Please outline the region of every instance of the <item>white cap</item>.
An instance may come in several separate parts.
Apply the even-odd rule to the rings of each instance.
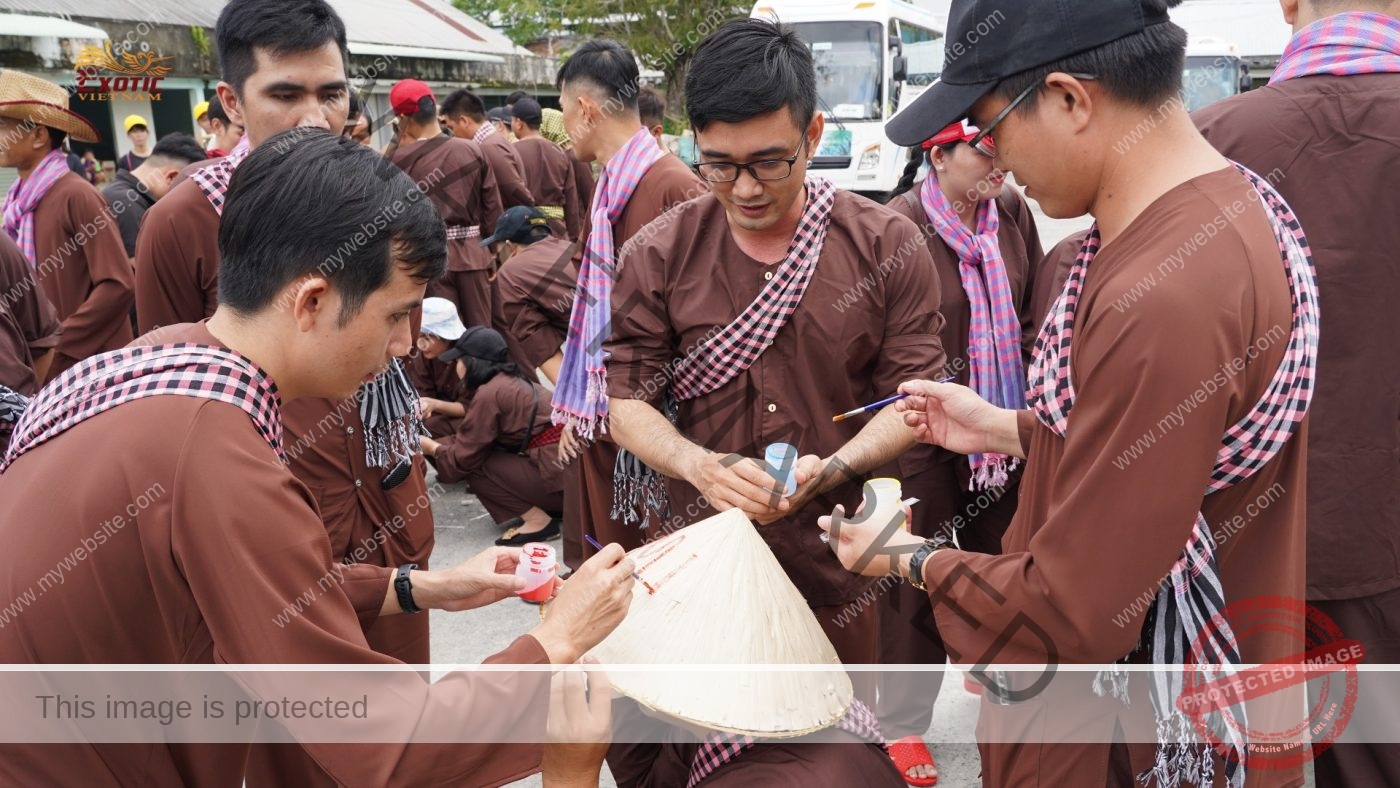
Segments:
[[[453,343],[467,330],[459,318],[456,305],[447,299],[439,297],[428,297],[423,300],[421,332]]]

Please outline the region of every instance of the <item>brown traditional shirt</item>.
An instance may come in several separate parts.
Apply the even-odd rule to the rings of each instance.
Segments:
[[[558,208],[563,211],[564,219],[560,228],[569,239],[576,240],[588,220],[581,211],[577,181],[569,158],[563,149],[543,137],[533,136],[515,141],[513,147],[524,170],[526,184],[537,206]]]
[[[476,271],[489,269],[493,259],[491,253],[480,245],[481,239],[490,235],[502,211],[502,203],[495,176],[478,144],[469,140],[445,137],[437,137],[398,146],[391,160],[413,179],[431,198],[451,234],[453,228],[479,227],[480,237],[448,239],[448,271]]]
[[[907,219],[853,194],[837,191],[817,268],[800,305],[773,342],[752,366],[712,393],[680,403],[678,430],[712,451],[761,458],[768,443],[792,443],[803,454],[830,456],[859,433],[866,420],[832,421],[832,416],[890,395],[903,381],[935,377],[945,364],[939,337],[944,321],[933,306],[940,298],[938,278],[917,227]],[[613,337],[606,343],[609,396],[660,401],[669,366],[748,308],[778,268],[749,258],[733,240],[722,205],[709,194],[686,205],[682,217],[634,239],[622,257],[614,294]],[[845,571],[820,536],[816,521],[840,501],[852,512],[861,496],[859,479],[843,484],[799,512],[759,530],[791,578],[813,607],[842,604],[854,598],[870,583]],[[698,492],[681,480],[669,480],[671,514],[682,526],[708,515],[697,513]]]
[[[525,181],[524,169],[512,145],[503,134],[497,133],[488,136],[479,143],[480,149],[488,164],[495,179],[504,210],[519,205],[534,205],[535,201]],[[494,224],[492,227],[482,229],[494,231]]]
[[[0,384],[26,396],[32,396],[40,386],[34,367],[34,359],[48,352],[59,342],[59,322],[56,312],[34,278],[32,270],[19,247],[7,234],[0,233]]]
[[[162,326],[196,323],[212,316],[217,306],[217,277],[220,258],[218,243],[220,218],[196,182],[187,179],[176,185],[147,211],[137,238],[136,261],[136,306],[138,331],[145,333]]]
[[[482,386],[461,399],[467,414],[458,424],[456,433],[443,438],[434,459],[440,481],[450,483],[463,480],[469,474],[482,468],[493,452],[504,451],[515,453],[532,438],[551,428],[550,414],[551,394],[539,384],[499,372]],[[562,485],[562,468],[556,461],[558,446],[551,444],[526,450],[528,455],[547,486],[558,490]]]
[[[1393,197],[1400,135],[1400,74],[1320,75],[1286,81],[1210,106],[1194,116],[1203,133],[1221,152],[1270,180],[1293,208],[1309,239],[1315,259],[1321,320],[1317,383],[1311,413],[1308,477],[1308,599],[1335,600],[1370,596],[1400,588],[1400,355],[1400,325],[1392,311],[1400,275],[1395,263],[1400,236]]]
[[[58,179],[34,211],[36,278],[61,320],[62,332],[49,373],[50,380],[79,361],[97,354],[125,346],[133,337],[129,315],[132,302],[133,275],[116,222],[105,199],[86,179],[69,172]]]
[[[566,338],[577,284],[576,246],[561,238],[553,236],[523,247],[503,264],[492,285],[493,326],[507,339],[513,357],[520,359],[533,370],[560,350]]]

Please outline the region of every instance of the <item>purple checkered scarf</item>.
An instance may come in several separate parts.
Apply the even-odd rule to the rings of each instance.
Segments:
[[[226,196],[234,171],[248,155],[251,149],[249,137],[245,134],[235,148],[226,156],[192,173],[190,177],[202,191],[217,214],[221,216]]]
[[[1021,352],[1019,319],[998,241],[999,216],[995,198],[978,203],[976,233],[966,227],[941,188],[935,174],[930,172],[920,190],[920,199],[925,212],[940,237],[958,256],[961,282],[970,306],[968,353],[970,363],[969,384],[983,399],[1001,408],[1018,409],[1025,400],[1026,384]],[[971,454],[972,477],[969,489],[1001,488],[1007,484],[1009,472],[1015,469],[1019,460],[1002,454]]]
[[[1367,12],[1347,12],[1322,19],[1301,30],[1290,40],[1271,79],[1270,84],[1312,75],[1352,75],[1374,73],[1400,73],[1400,20],[1384,14]]]
[[[3,228],[22,250],[31,268],[37,267],[34,221],[34,213],[40,203],[54,184],[69,171],[66,156],[61,149],[54,149],[44,156],[27,177],[11,185],[7,194],[3,212]]]
[[[499,132],[489,120],[481,123],[478,129],[472,138],[475,142],[480,143]]]
[[[23,454],[88,419],[127,402],[158,395],[176,395],[209,399],[233,405],[247,413],[258,432],[281,459],[283,455],[280,398],[274,383],[256,364],[230,349],[190,343],[125,348],[93,356],[64,372],[35,396],[16,425],[7,454],[0,466],[0,473]]]
[[[836,193],[835,187],[825,179],[809,178],[806,183],[806,204],[785,259],[755,299],[738,317],[702,343],[695,351],[675,361],[671,375],[671,387],[663,404],[664,413],[674,424],[678,402],[700,397],[721,387],[753,365],[774,340],[798,308],[814,274],[822,250]],[[618,453],[614,471],[614,505],[611,514],[627,523],[637,522],[644,526],[649,512],[668,515],[668,497],[665,477],[648,467],[627,450]]]
[[[761,741],[751,736],[712,731],[701,744],[693,759],[686,788],[693,788],[721,767]],[[853,700],[845,715],[835,723],[834,727],[851,734],[864,741],[888,749],[876,717],[860,700]]]
[[[1272,186],[1241,165],[1234,164],[1259,193],[1267,210],[1289,283],[1293,309],[1292,328],[1285,354],[1263,397],[1248,414],[1225,432],[1205,495],[1225,489],[1249,477],[1274,458],[1301,425],[1314,391],[1319,330],[1316,284],[1310,247],[1301,227],[1288,205]],[[1168,574],[1171,592],[1159,591],[1147,618],[1146,644],[1157,667],[1195,663],[1204,682],[1232,675],[1241,661],[1235,637],[1221,614],[1226,605],[1210,528],[1198,511],[1189,541]],[[1097,225],[1092,229],[1037,340],[1030,375],[1029,405],[1043,424],[1061,437],[1066,434],[1075,397],[1070,360],[1076,313],[1089,266],[1100,248]],[[1192,744],[1192,722],[1173,704],[1183,689],[1179,671],[1159,670],[1153,672],[1158,733],[1157,759],[1154,767],[1138,779],[1153,777],[1162,785],[1176,785],[1181,781],[1207,786],[1212,781],[1214,768],[1209,749]],[[1238,757],[1226,760],[1227,783],[1234,788],[1244,785],[1245,742],[1236,725],[1225,726]],[[1111,694],[1127,704],[1127,672],[1115,669],[1098,673],[1093,686],[1098,695]],[[1193,633],[1213,632],[1198,654],[1188,647]]]
[[[592,441],[598,432],[606,432],[608,409],[605,359],[602,347],[611,330],[611,300],[616,264],[613,225],[620,217],[642,178],[654,163],[665,155],[646,129],[640,129],[607,162],[597,183],[587,244],[578,273],[578,290],[582,297],[574,298],[560,373],[553,399],[552,422],[573,431],[584,440]]]

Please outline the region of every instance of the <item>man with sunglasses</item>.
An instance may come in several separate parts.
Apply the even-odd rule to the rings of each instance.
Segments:
[[[1316,380],[1317,292],[1307,243],[1295,217],[1267,181],[1226,161],[1199,135],[1179,99],[1187,37],[1167,16],[1167,0],[1098,0],[1094,3],[968,0],[952,5],[948,41],[975,41],[976,50],[950,59],[940,81],[890,123],[886,133],[898,144],[916,144],[932,131],[964,117],[996,140],[997,168],[1015,175],[1051,218],[1092,214],[1097,219],[1039,335],[1028,373],[1028,407],[997,407],[962,385],[917,381],[900,387],[912,396],[895,405],[922,440],[962,454],[996,453],[1026,460],[1017,510],[997,556],[956,549],[899,532],[886,540],[869,526],[836,515],[824,523],[844,564],[856,567],[873,546],[913,551],[864,563],[863,573],[897,571],[929,594],[934,622],[955,663],[1028,663],[1028,671],[988,677],[977,728],[984,786],[1193,785],[1268,786],[1302,784],[1296,725],[1303,698],[1296,687],[1253,699],[1221,723],[1183,694],[1185,683],[1245,681],[1239,665],[1283,660],[1302,649],[1301,615],[1243,626],[1240,611],[1302,604],[1307,411]],[[1055,669],[1065,663],[1107,665],[1096,674]],[[1245,739],[1275,741],[1277,757]],[[1152,665],[1153,672],[1129,672],[1119,662]],[[1004,20],[980,38],[989,14]]]
[[[831,417],[890,395],[903,380],[941,374],[944,361],[940,340],[939,286],[925,240],[913,222],[807,173],[822,128],[811,49],[794,33],[766,20],[745,19],[728,22],[699,46],[689,72],[685,95],[701,158],[696,168],[712,192],[688,204],[684,219],[662,227],[654,239],[622,254],[614,300],[613,336],[605,345],[613,438],[642,462],[619,462],[618,490],[639,493],[618,502],[627,511],[646,506],[646,532],[651,537],[735,507],[762,525],[759,531],[816,615],[844,664],[875,663],[877,610],[846,609],[871,583],[847,573],[819,538],[816,520],[838,500],[854,508],[861,498],[860,478],[914,446],[914,436],[893,411],[837,423]],[[759,460],[771,443],[790,443],[800,451],[796,490],[784,490]],[[869,702],[874,673],[853,674],[858,696]],[[669,516],[654,510],[669,497]]]

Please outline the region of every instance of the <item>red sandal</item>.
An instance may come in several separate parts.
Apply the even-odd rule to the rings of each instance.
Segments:
[[[909,770],[914,767],[922,765],[936,767],[932,754],[920,736],[915,735],[902,738],[888,744],[891,757],[900,773],[909,785],[921,788],[930,788],[938,783],[938,776],[924,778],[910,777]]]

